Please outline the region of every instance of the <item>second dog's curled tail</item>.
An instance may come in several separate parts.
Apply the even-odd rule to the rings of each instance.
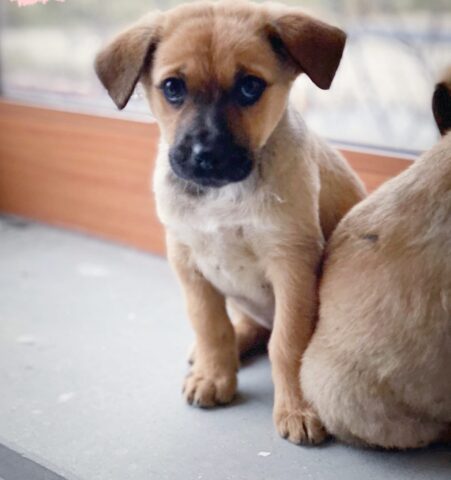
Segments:
[[[444,73],[442,76],[442,80],[436,85],[432,100],[432,108],[435,120],[442,135],[451,130],[451,65]]]

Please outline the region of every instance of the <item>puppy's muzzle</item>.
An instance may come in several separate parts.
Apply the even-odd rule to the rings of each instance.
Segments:
[[[170,149],[170,164],[175,174],[181,178],[195,183],[202,186],[219,187],[244,180],[252,171],[253,163],[250,152],[244,147],[237,144],[231,134],[224,128],[221,132],[218,128],[185,133],[179,141]]]

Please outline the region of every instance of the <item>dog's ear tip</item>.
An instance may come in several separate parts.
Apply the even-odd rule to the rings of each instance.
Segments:
[[[111,98],[112,98],[117,110],[122,111],[125,107],[127,103],[127,102],[122,99],[118,99],[113,96],[110,92],[108,92]]]
[[[451,84],[449,84],[445,81],[442,81],[436,84],[432,98],[432,110],[436,124],[441,134],[444,135],[451,130]]]
[[[343,55],[339,54],[336,59],[331,60],[329,64],[326,69],[315,74],[315,73],[311,74],[310,77],[313,82],[316,86],[322,90],[329,90],[332,86],[336,77],[341,61]]]
[[[341,28],[339,27],[334,27],[336,30],[338,34],[341,38],[344,45],[346,43],[348,36],[347,32]]]
[[[133,90],[129,92],[125,92],[121,90],[118,91],[112,88],[108,88],[107,91],[112,100],[119,111],[123,110],[126,106],[127,105],[130,98],[132,96]]]
[[[322,90],[329,90],[331,87],[333,83],[331,79],[330,81],[324,82],[320,82],[316,83],[316,86]]]
[[[322,90],[329,90],[331,87],[333,83],[335,77],[336,71],[332,72],[334,73],[326,77],[327,76],[323,76],[320,78],[316,79],[312,79],[316,86]]]

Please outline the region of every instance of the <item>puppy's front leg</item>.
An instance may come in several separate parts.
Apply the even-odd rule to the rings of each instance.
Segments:
[[[238,356],[234,330],[226,312],[225,299],[205,278],[191,262],[189,248],[168,237],[167,245],[168,249],[168,257],[179,278],[184,294],[188,315],[195,331],[196,337],[196,360],[190,372],[186,378],[183,391],[188,403],[204,407],[211,407],[218,404],[225,404],[231,401],[236,391],[237,382]]]
[[[274,421],[279,434],[294,443],[318,443],[325,439],[326,434],[316,414],[304,401],[300,386],[299,376],[302,356],[312,335],[317,307],[317,285],[316,270],[319,259],[306,258],[306,252],[299,252],[293,251],[271,261],[268,273],[271,279],[275,295],[276,307],[273,330],[269,345],[269,352],[272,365],[272,372],[275,390]]]

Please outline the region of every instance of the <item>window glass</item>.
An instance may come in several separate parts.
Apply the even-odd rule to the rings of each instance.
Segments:
[[[451,2],[446,0],[305,0],[301,2],[288,0],[283,3],[301,6],[309,12],[343,27],[348,32],[348,44],[339,72],[330,91],[322,91],[313,86],[307,78],[300,77],[292,95],[311,127],[328,138],[346,143],[404,150],[424,150],[435,142],[437,135],[430,111],[430,101],[433,85],[442,69],[451,61]],[[153,8],[165,9],[182,2],[163,0],[76,0],[56,1],[19,8],[17,2],[5,1],[1,3],[1,67],[3,96],[47,104],[60,108],[91,110],[98,113],[114,113],[115,109],[95,77],[92,66],[94,55],[101,45],[119,30]],[[149,116],[145,101],[138,91],[125,111],[130,116]]]

